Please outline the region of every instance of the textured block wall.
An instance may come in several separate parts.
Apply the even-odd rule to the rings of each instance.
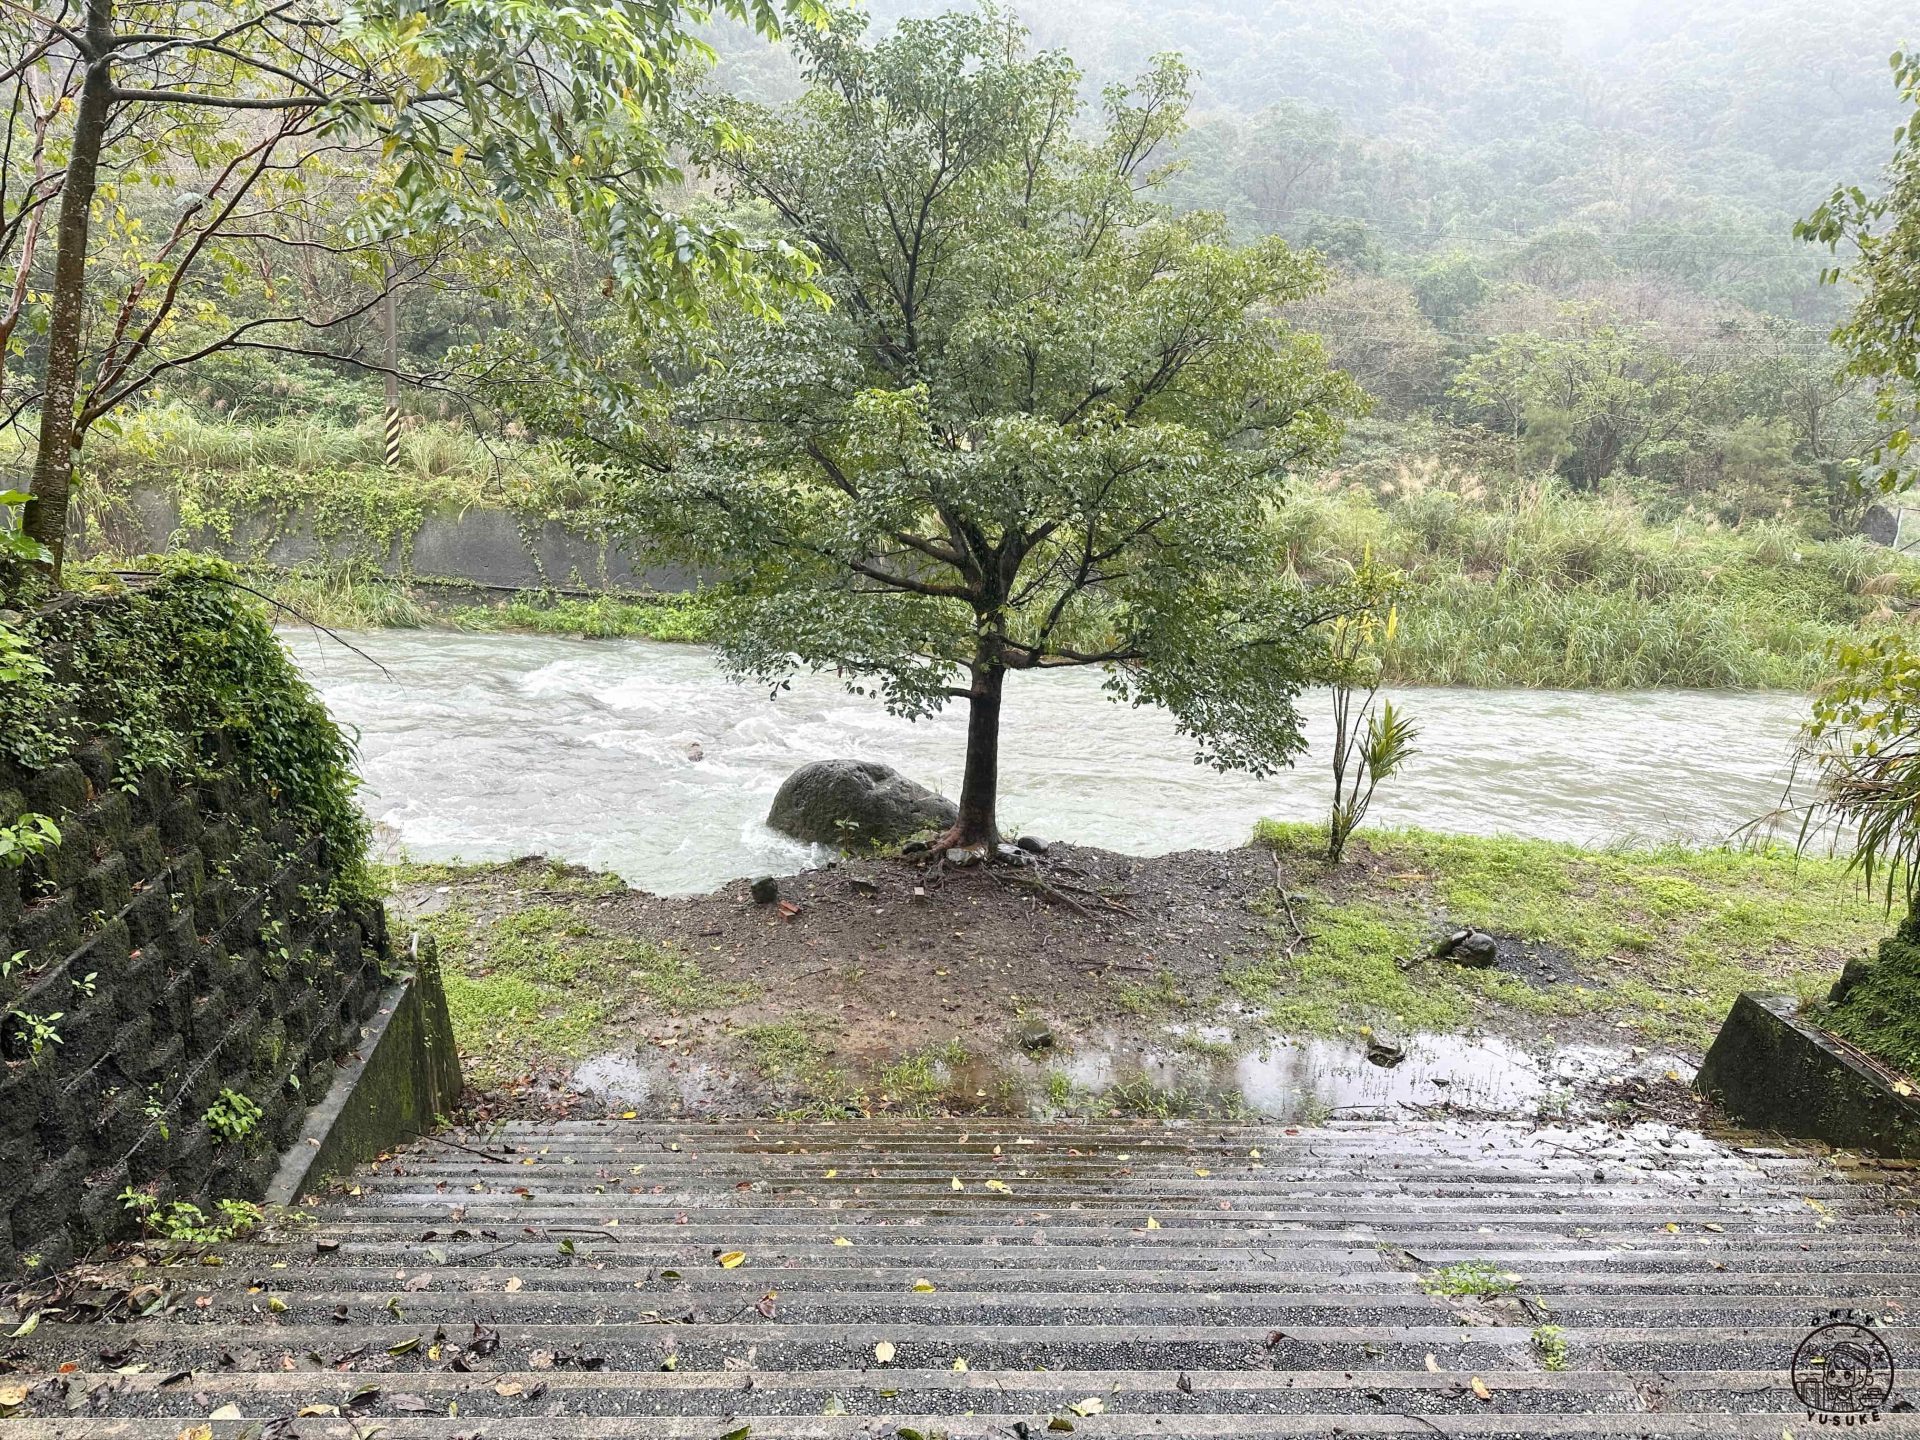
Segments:
[[[277,819],[271,799],[225,778],[181,789],[158,773],[124,774],[111,741],[85,745],[70,762],[28,772],[0,760],[0,825],[27,811],[50,814],[62,828],[62,843],[19,867],[0,866],[0,1008],[0,1275],[51,1269],[130,1226],[120,1193],[130,1185],[207,1207],[220,1198],[256,1198],[375,1003],[389,952],[383,914],[377,904],[337,910],[315,865],[315,847]],[[224,1139],[205,1118],[226,1089],[247,1097],[262,1111],[251,1135]]]

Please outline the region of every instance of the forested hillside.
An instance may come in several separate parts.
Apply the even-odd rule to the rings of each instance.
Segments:
[[[1895,0],[1815,7],[1782,0],[1625,4],[1268,0],[1020,0],[1033,46],[1071,59],[1091,127],[1106,87],[1129,84],[1169,52],[1185,65],[1186,122],[1157,137],[1135,183],[1170,212],[1218,211],[1239,244],[1276,236],[1326,262],[1318,292],[1286,302],[1282,321],[1314,336],[1371,397],[1328,461],[1299,471],[1288,553],[1304,578],[1329,581],[1370,546],[1414,576],[1429,659],[1404,661],[1412,678],[1554,684],[1808,684],[1823,639],[1910,608],[1906,562],[1853,538],[1874,495],[1868,458],[1891,426],[1828,337],[1857,297],[1821,279],[1834,254],[1794,233],[1840,183],[1878,190],[1903,107],[1887,63],[1913,19]],[[699,363],[659,347],[672,326],[563,207],[530,223],[484,185],[452,202],[457,224],[429,242],[383,238],[378,183],[391,169],[371,147],[318,147],[295,185],[269,166],[225,230],[195,230],[234,194],[248,131],[149,155],[109,190],[87,323],[95,396],[113,402],[76,435],[81,523],[97,534],[137,483],[178,489],[183,542],[226,542],[246,503],[391,540],[426,505],[490,503],[604,532],[606,487],[592,452],[558,450],[580,408],[646,414]],[[35,397],[17,380],[44,344],[35,315],[52,262],[34,188],[59,156],[62,78],[27,72],[17,81],[0,256],[21,281],[3,328],[8,369],[0,467],[23,478],[32,452]],[[779,233],[766,206],[736,193],[721,165],[651,173],[648,246],[695,280],[737,225],[753,245]],[[682,65],[675,94],[707,96],[674,122],[683,148],[718,105],[791,101],[806,85],[792,48],[732,22],[699,28],[717,54],[703,75]],[[393,291],[403,481],[381,465],[386,290]],[[954,8],[947,0],[872,0],[870,32]],[[1523,535],[1572,562],[1541,567],[1473,536]],[[1472,636],[1519,626],[1502,659],[1474,652]],[[464,145],[441,144],[438,161],[459,189]],[[1603,643],[1581,629],[1602,614],[1612,628]],[[1604,535],[1611,559],[1581,559]]]

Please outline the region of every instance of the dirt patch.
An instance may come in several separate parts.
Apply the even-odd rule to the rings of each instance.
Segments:
[[[513,864],[414,871],[395,900],[396,922],[419,921],[440,934],[489,1115],[577,1111],[583,1089],[608,1109],[677,1114],[918,1113],[1256,1114],[1307,1121],[1322,1113],[1525,1113],[1562,1102],[1568,1086],[1547,1061],[1547,1033],[1520,1014],[1504,1039],[1450,1041],[1399,1023],[1385,1032],[1413,1058],[1391,1072],[1365,1059],[1379,1035],[1354,1023],[1307,1038],[1274,1028],[1261,992],[1308,942],[1301,927],[1319,924],[1265,846],[1141,858],[1061,844],[1024,864],[948,869],[909,855],[853,858],[778,880],[776,896],[744,879],[705,896],[651,896],[592,872],[531,857]],[[1568,953],[1550,945],[1502,939],[1497,970],[1538,988],[1577,978]],[[1581,1093],[1638,1065],[1623,1049],[1581,1069]],[[1411,935],[1403,963],[1450,972],[1415,985],[1469,983],[1448,961],[1424,959]]]
[[[431,914],[457,901],[482,923],[540,904],[559,904],[601,932],[672,948],[695,961],[707,978],[745,991],[725,1012],[736,1029],[810,1014],[845,1032],[829,1052],[840,1058],[891,1055],[947,1040],[958,1032],[1007,1031],[1027,1016],[1068,1029],[1148,1011],[1180,1012],[1217,991],[1222,969],[1258,957],[1267,946],[1274,871],[1265,850],[1193,851],[1145,859],[1061,844],[1029,865],[937,869],[906,857],[852,858],[779,880],[779,901],[757,902],[744,879],[708,895],[663,897],[632,890],[592,893],[592,873],[536,859],[452,873],[452,883],[411,886],[395,902],[399,916]],[[658,1018],[655,1006],[629,1001],[605,1017],[620,1027]]]

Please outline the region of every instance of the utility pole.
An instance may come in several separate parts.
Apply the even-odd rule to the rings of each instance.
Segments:
[[[398,469],[400,461],[400,420],[398,382],[398,356],[397,307],[390,260],[383,263],[383,278],[386,289],[384,307],[386,354],[385,395],[386,403],[385,426],[386,463],[389,469]]]

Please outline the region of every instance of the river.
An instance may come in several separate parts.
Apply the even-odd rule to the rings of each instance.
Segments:
[[[591,641],[418,630],[350,635],[381,667],[308,630],[288,630],[284,639],[336,717],[358,731],[364,804],[390,846],[420,860],[488,860],[542,853],[610,871],[659,893],[701,893],[744,874],[795,870],[820,856],[761,823],[780,780],[803,762],[837,755],[877,759],[952,795],[961,774],[964,706],[918,724],[897,720],[825,678],[799,678],[781,695],[728,682],[704,648],[642,641]],[[1778,802],[1804,696],[1677,691],[1606,694],[1511,690],[1407,689],[1394,697],[1420,725],[1419,751],[1404,774],[1383,785],[1369,822],[1602,843],[1660,839],[1717,841]],[[1143,854],[1244,843],[1258,818],[1319,819],[1327,803],[1325,696],[1304,697],[1315,748],[1290,771],[1266,781],[1199,768],[1163,713],[1109,704],[1094,673],[1014,676],[1004,714],[1001,818],[1008,829]]]

